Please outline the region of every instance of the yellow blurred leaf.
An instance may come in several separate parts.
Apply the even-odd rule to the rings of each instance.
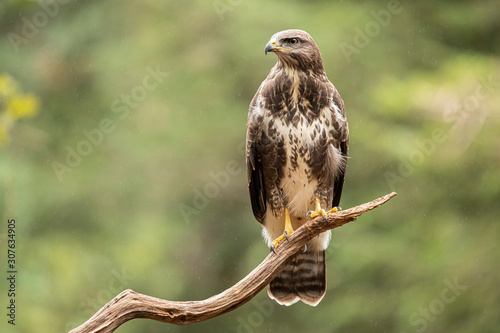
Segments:
[[[22,95],[17,97],[10,101],[7,107],[7,113],[16,119],[18,118],[31,117],[37,114],[39,108],[39,104],[38,100],[34,95],[30,94],[25,94],[27,95]]]

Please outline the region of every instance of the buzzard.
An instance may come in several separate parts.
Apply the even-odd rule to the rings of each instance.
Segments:
[[[273,252],[276,246],[308,219],[338,210],[347,162],[349,133],[343,101],[335,87],[328,79],[324,70],[319,49],[311,36],[303,30],[287,30],[275,33],[265,47],[265,53],[272,52],[276,54],[278,61],[260,86],[250,104],[247,124],[246,145],[246,157],[248,184],[254,217],[262,224],[264,237]],[[299,251],[277,277],[268,285],[268,295],[280,304],[291,305],[299,300],[314,307],[325,296],[326,286],[325,250],[332,234],[328,230],[309,242],[303,251]]]

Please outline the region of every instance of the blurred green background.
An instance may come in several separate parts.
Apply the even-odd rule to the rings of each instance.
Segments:
[[[500,160],[500,14],[498,1],[269,1],[218,0],[212,1],[30,1],[8,0],[0,3],[0,195],[2,274],[0,281],[1,332],[64,332],[81,324],[113,297],[126,288],[169,300],[200,300],[220,292],[248,274],[268,253],[251,211],[247,189],[243,148],[248,104],[277,58],[272,54],[264,56],[264,46],[274,32],[294,27],[308,31],[319,45],[327,73],[345,100],[351,135],[348,171],[341,204],[344,209],[396,190],[399,195],[385,205],[334,232],[328,255],[328,292],[317,308],[301,304],[283,308],[269,300],[265,291],[239,309],[206,322],[183,327],[147,320],[132,320],[116,331],[122,332],[497,332],[500,325],[499,240]],[[6,308],[8,304],[6,274],[7,222],[11,217],[16,220],[18,282],[16,326],[7,325]]]

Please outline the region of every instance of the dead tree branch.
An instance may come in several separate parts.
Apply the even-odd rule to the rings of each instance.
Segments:
[[[121,325],[129,320],[137,318],[147,318],[163,322],[184,325],[207,320],[233,310],[247,302],[269,284],[271,280],[275,277],[288,261],[290,257],[298,251],[311,239],[322,232],[339,227],[349,222],[356,220],[358,216],[383,204],[397,194],[393,192],[389,194],[364,204],[342,211],[327,215],[328,223],[320,216],[307,222],[288,237],[288,241],[284,241],[279,244],[275,253],[271,253],[249,274],[233,286],[217,295],[201,301],[169,301],[138,293],[129,289],[122,292],[103,307],[86,322],[77,328],[73,329],[69,333],[112,332]]]

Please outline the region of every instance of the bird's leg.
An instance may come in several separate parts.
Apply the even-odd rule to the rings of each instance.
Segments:
[[[324,209],[321,208],[321,207],[319,198],[315,198],[315,211],[309,211],[307,214],[307,218],[310,219],[314,218],[320,215],[324,217],[326,223],[327,221],[327,219],[326,214],[333,213],[341,210],[341,208],[337,206],[338,207],[334,207],[326,213]]]
[[[272,244],[271,249],[274,253],[276,246],[285,239],[289,240],[286,237],[294,232],[293,226],[292,228],[289,212],[287,208],[285,208],[285,229],[283,234],[274,240]]]

